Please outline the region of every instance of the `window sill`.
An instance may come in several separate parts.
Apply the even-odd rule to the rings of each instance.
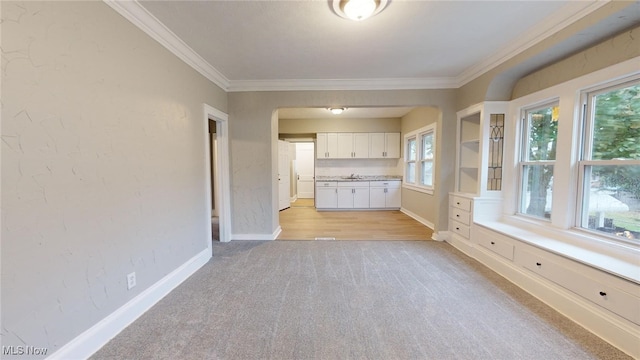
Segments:
[[[404,183],[402,185],[403,188],[432,195],[434,192],[433,188],[428,188],[410,184]]]
[[[525,243],[617,276],[629,281],[640,284],[640,249],[635,247],[604,240],[595,236],[575,230],[567,230],[552,228],[549,224],[528,219],[523,219],[517,216],[510,216],[498,221],[474,221],[479,225]]]

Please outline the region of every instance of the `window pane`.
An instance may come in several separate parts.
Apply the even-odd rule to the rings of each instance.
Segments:
[[[523,172],[523,177],[521,207],[520,212],[525,214],[542,218],[550,218],[551,211],[552,197],[553,169],[553,165],[524,165]]]
[[[556,149],[558,122],[558,114],[559,110],[558,106],[550,106],[542,109],[527,112],[527,121],[526,123],[528,136],[526,149],[525,160],[531,161],[546,160],[556,160]]]
[[[640,241],[640,165],[621,166],[611,165],[599,165],[597,166],[585,166],[585,172],[590,182],[585,186],[587,190],[584,195],[582,215],[582,227],[633,240]]]
[[[411,183],[415,183],[415,163],[411,162],[412,163],[407,163],[406,172],[407,170],[406,178],[407,176],[407,182]]]
[[[592,160],[631,159],[640,159],[640,84],[615,90],[594,96],[595,105],[594,114],[592,153]]]
[[[416,140],[414,137],[413,139],[409,139],[407,144],[408,156],[408,160],[411,161],[415,161],[417,157]]]
[[[432,160],[433,158],[433,133],[429,133],[422,136],[422,159],[425,160]]]
[[[422,169],[421,184],[427,186],[433,186],[433,162],[431,161],[423,161],[422,164]]]

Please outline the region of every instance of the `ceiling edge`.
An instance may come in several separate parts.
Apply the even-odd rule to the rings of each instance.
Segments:
[[[442,89],[457,88],[459,84],[456,78],[391,78],[389,79],[345,79],[323,80],[296,79],[288,80],[232,80],[228,89],[229,92],[260,91],[293,91],[316,90],[402,90],[425,89]]]
[[[195,70],[224,90],[228,90],[229,86],[229,80],[183,41],[154,16],[150,13],[136,1],[102,0],[109,6],[163,46]]]
[[[575,22],[600,8],[612,0],[597,0],[591,2],[573,1],[566,5],[561,9],[545,19],[527,32],[525,36],[519,38],[515,41],[484,61],[470,67],[458,76],[458,85],[460,87],[468,83],[542,41]]]

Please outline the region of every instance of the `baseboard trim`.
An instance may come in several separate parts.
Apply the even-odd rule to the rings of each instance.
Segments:
[[[67,359],[87,359],[153,306],[209,261],[211,255],[211,251],[207,248],[164,277],[84,332],[63,346],[57,351],[47,358],[48,360]]]
[[[279,236],[282,231],[282,229],[279,225],[272,234],[233,234],[230,240],[248,241],[255,240],[264,241],[268,241],[275,240]]]
[[[427,220],[408,210],[404,208],[401,208],[400,211],[410,217],[424,225],[432,230],[434,230],[434,224]]]
[[[448,231],[440,231],[438,232],[433,232],[432,240],[437,241],[443,242],[448,240],[450,237],[450,232]]]

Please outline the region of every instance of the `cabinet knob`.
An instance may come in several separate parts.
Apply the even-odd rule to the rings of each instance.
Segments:
[[[491,245],[495,245],[495,242],[493,241],[490,242]]]
[[[458,227],[456,227],[456,230],[460,230],[460,228]]]
[[[459,214],[455,214],[457,215],[455,216],[459,218],[461,216]]]
[[[541,266],[542,264],[540,262],[536,262],[536,266]]]
[[[460,205],[460,202],[456,202],[457,205]]]
[[[605,295],[606,297],[607,293],[602,291],[601,292],[600,290],[599,295],[604,297]]]

